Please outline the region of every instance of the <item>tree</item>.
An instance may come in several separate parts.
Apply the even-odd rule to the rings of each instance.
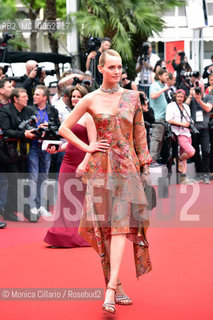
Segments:
[[[158,33],[165,27],[165,23],[161,17],[163,12],[164,11],[175,6],[181,6],[185,4],[185,1],[177,0],[97,0],[80,0],[80,6],[79,11],[70,16],[73,17],[82,38],[93,36],[98,37],[110,37],[112,40],[112,47],[122,55],[123,60],[127,62],[130,61],[140,53],[141,44],[150,36],[155,32]]]
[[[36,52],[37,50],[37,43],[36,41],[37,37],[37,33],[36,26],[36,19],[38,19],[41,8],[43,8],[45,13],[45,18],[49,21],[56,21],[57,18],[60,18],[65,15],[66,11],[66,0],[19,0],[24,6],[27,10],[26,17],[21,17],[17,15],[16,0],[1,0],[0,21],[5,21],[7,20],[16,21],[17,17],[22,19],[28,18],[31,20],[32,30],[30,36],[30,47],[31,51]],[[50,30],[53,31],[48,33],[48,37],[50,45],[51,51],[58,54],[58,42],[54,34],[55,30]],[[17,40],[9,41],[15,44],[24,46],[24,42],[20,43],[21,33],[21,29],[18,36],[16,35]],[[42,27],[42,21],[41,24]]]

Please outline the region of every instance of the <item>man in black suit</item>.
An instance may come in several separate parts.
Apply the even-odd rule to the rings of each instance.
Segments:
[[[26,140],[34,138],[33,130],[22,130],[18,127],[23,120],[28,120],[34,113],[33,109],[27,106],[28,98],[27,91],[23,88],[16,88],[12,90],[10,97],[11,102],[0,109],[0,128],[2,129],[4,137],[7,137],[5,144],[7,160],[4,164],[7,177],[8,181],[8,192],[7,201],[4,212],[4,220],[19,221],[19,220],[15,212],[17,212],[18,196],[17,184],[19,178],[22,178],[22,175],[25,171],[25,161],[29,148],[29,144]],[[31,221],[31,217],[23,212],[26,218]]]

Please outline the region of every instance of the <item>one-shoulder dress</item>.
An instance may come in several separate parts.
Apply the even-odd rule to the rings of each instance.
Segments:
[[[146,234],[149,223],[146,207],[147,201],[141,179],[140,168],[147,164],[150,164],[152,160],[147,147],[145,125],[144,127],[143,115],[138,92],[131,90],[124,90],[121,96],[118,106],[116,114],[101,113],[92,115],[96,126],[98,139],[107,139],[110,146],[106,153],[102,152],[96,152],[91,155],[85,173],[82,178],[83,182],[87,184],[82,216],[79,228],[79,232],[84,239],[87,240],[100,256],[106,284],[109,280],[110,268],[110,262],[106,251],[105,240],[109,239],[112,234],[126,234],[126,236],[133,244],[136,272],[137,277],[152,270],[151,265]]]
[[[84,152],[70,143],[69,142],[60,168],[58,184],[58,196],[55,209],[57,216],[56,220],[54,220],[53,225],[48,231],[44,239],[44,241],[53,246],[60,247],[73,247],[90,246],[87,241],[80,236],[78,232],[79,222],[81,217],[83,204],[85,195],[86,186],[82,183],[81,179],[76,177],[75,172],[79,164],[83,161],[86,152]],[[72,130],[77,136],[80,139],[87,144],[89,143],[86,128],[80,124],[76,124]]]

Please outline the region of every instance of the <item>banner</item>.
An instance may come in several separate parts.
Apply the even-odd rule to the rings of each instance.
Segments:
[[[166,42],[165,49],[165,53],[166,67],[169,73],[170,72],[174,72],[174,68],[172,66],[172,60],[175,59],[175,55],[176,55],[178,51],[184,51],[184,41],[172,41],[170,42]],[[179,64],[180,62],[180,57],[178,54],[176,58],[176,63]]]

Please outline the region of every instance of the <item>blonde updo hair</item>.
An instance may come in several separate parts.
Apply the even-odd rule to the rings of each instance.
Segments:
[[[116,56],[120,58],[121,58],[120,54],[116,51],[112,49],[108,49],[110,50],[105,50],[100,56],[99,60],[99,64],[102,68],[104,66],[106,59],[106,57],[107,55],[112,56]]]

